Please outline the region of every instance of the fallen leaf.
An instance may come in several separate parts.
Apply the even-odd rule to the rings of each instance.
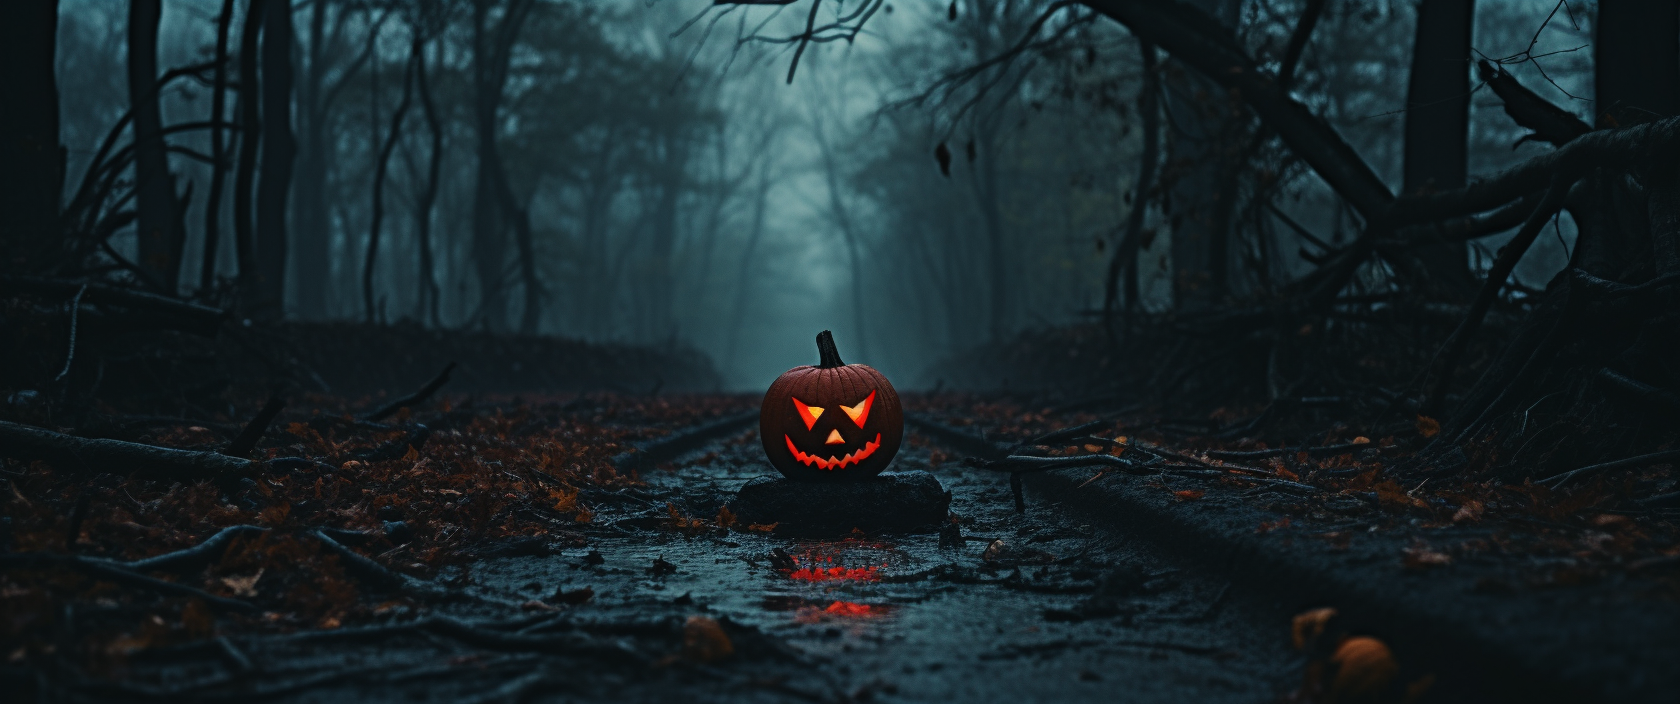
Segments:
[[[734,653],[734,648],[731,640],[716,620],[702,616],[690,616],[684,624],[684,636],[683,655],[688,659],[703,663],[715,663],[730,658]]]
[[[263,574],[265,568],[259,568],[256,573],[248,576],[224,577],[220,580],[235,596],[250,598],[257,596],[255,585]]]
[[[1484,511],[1484,505],[1481,501],[1469,500],[1456,511],[1452,518],[1453,522],[1458,523],[1479,521]]]
[[[1418,415],[1416,422],[1416,428],[1419,434],[1426,438],[1431,438],[1440,432],[1440,425],[1437,420],[1428,416]]]
[[[720,506],[718,515],[716,519],[719,528],[727,529],[734,525],[737,521],[736,515],[729,509],[727,505]]]
[[[1450,555],[1423,547],[1413,547],[1405,550],[1403,554],[1402,563],[1406,569],[1415,570],[1422,570],[1449,565],[1453,562]]]
[[[1370,444],[1371,440],[1365,436],[1356,436],[1351,442],[1351,444],[1358,445]]]
[[[1202,498],[1206,493],[1201,490],[1182,490],[1173,492],[1178,501],[1193,501]]]
[[[768,524],[752,524],[748,525],[747,530],[755,532],[772,533],[779,524],[779,522]]]
[[[555,612],[561,610],[540,600],[533,599],[521,603],[521,610],[532,611]]]

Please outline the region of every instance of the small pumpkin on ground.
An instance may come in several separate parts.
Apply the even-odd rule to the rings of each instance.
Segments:
[[[903,437],[903,417],[899,399],[889,381],[880,373],[867,365],[843,363],[828,330],[816,336],[820,359],[817,366],[798,366],[783,373],[770,387],[761,406],[760,428],[763,445],[771,464],[786,478],[804,481],[849,481],[873,477],[886,468],[900,448]]]

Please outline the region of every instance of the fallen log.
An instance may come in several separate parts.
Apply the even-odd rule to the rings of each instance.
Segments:
[[[0,294],[11,295],[23,294],[69,300],[86,287],[81,301],[85,304],[120,307],[134,311],[160,314],[181,322],[180,330],[206,337],[214,337],[227,315],[225,311],[166,296],[103,284],[64,279],[22,276],[0,276]]]
[[[82,438],[36,427],[0,421],[0,456],[16,459],[48,461],[61,471],[93,474],[104,473],[151,478],[187,481],[204,481],[232,479],[252,475],[258,465],[250,460],[209,452],[183,450],[115,440]]]

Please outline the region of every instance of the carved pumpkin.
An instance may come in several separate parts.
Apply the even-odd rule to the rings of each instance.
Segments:
[[[770,463],[786,478],[805,481],[846,481],[872,477],[885,469],[899,450],[903,436],[903,414],[895,390],[883,375],[866,365],[843,363],[828,330],[816,336],[821,362],[816,366],[798,366],[782,374],[771,386],[762,403],[760,423],[761,439]]]

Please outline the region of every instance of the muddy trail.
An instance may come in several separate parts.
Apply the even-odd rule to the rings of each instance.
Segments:
[[[1010,411],[1005,400],[963,397],[919,399],[893,473],[930,472],[950,494],[950,524],[909,532],[840,531],[817,535],[739,519],[738,489],[769,474],[749,398],[707,395],[667,400],[584,395],[549,401],[445,400],[395,412],[390,424],[323,414],[279,422],[263,443],[266,473],[231,485],[95,480],[89,488],[37,461],[13,476],[6,570],[9,684],[48,701],[1110,701],[1329,702],[1605,700],[1660,701],[1672,678],[1650,663],[1674,649],[1673,630],[1618,631],[1614,623],[1670,621],[1677,612],[1662,554],[1664,517],[1587,513],[1594,541],[1636,543],[1648,567],[1611,574],[1600,564],[1523,547],[1549,529],[1531,526],[1525,538],[1489,521],[1429,523],[1424,509],[1340,481],[1392,450],[1364,440],[1322,452],[1323,476],[1308,451],[1283,463],[1228,462],[1111,433],[1124,421],[1051,420]],[[1489,562],[1448,547],[1459,530],[1502,544],[1509,557]],[[1593,649],[1554,679],[1541,673],[1573,640]],[[188,447],[212,429],[194,426],[160,431],[151,441]],[[1030,455],[1059,464],[1040,471],[1006,470]],[[1559,580],[1598,569],[1598,578],[1534,587],[1534,574]],[[68,530],[77,554],[46,560]],[[1153,458],[1126,466],[1127,451]]]

